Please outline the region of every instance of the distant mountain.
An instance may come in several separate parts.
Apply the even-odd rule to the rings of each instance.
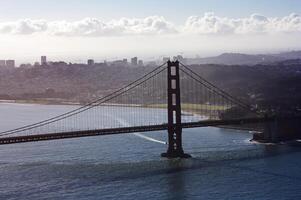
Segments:
[[[234,65],[255,65],[265,63],[273,63],[287,60],[296,59],[301,59],[301,51],[293,51],[289,52],[285,52],[277,54],[259,54],[255,55],[236,53],[225,53],[215,57],[197,58],[187,59],[187,64],[213,64]]]
[[[264,62],[260,64],[265,65],[280,65],[278,66],[285,65],[287,66],[292,65],[301,65],[301,59],[284,59],[286,60],[282,60],[274,62]]]
[[[280,57],[287,60],[294,59],[301,59],[301,51],[291,51],[289,52],[285,52],[277,54],[273,54],[275,55],[273,56]]]

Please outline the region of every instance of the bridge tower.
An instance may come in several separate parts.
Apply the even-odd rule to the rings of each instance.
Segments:
[[[180,89],[179,66],[179,61],[173,61],[175,62],[168,61],[167,63],[168,71],[167,69],[168,93],[168,149],[166,153],[161,153],[161,157],[174,158],[180,157],[181,158],[185,158],[192,157],[188,154],[185,154],[182,147],[182,133],[181,116],[181,112]]]

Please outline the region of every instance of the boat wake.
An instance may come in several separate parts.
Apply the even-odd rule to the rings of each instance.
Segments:
[[[167,144],[167,142],[155,139],[151,137],[143,135],[144,134],[138,133],[131,133],[131,134],[144,139],[149,141],[158,143],[163,144]],[[119,123],[124,126],[129,127],[132,125],[128,123],[128,122],[121,118],[113,118]]]

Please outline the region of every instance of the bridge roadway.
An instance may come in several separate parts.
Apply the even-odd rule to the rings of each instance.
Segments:
[[[80,137],[95,136],[108,135],[121,134],[139,132],[146,132],[153,131],[168,130],[168,124],[163,124],[159,125],[139,126],[133,127],[111,128],[107,129],[89,130],[75,131],[69,132],[51,133],[31,135],[18,136],[0,137],[0,145],[7,144],[19,143],[49,140],[63,139]],[[246,124],[261,123],[274,120],[271,118],[247,118],[243,119],[221,120],[207,120],[196,122],[182,123],[182,128],[192,128],[201,127],[229,125],[239,125]]]

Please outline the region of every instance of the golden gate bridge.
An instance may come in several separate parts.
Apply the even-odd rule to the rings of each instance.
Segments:
[[[189,155],[184,153],[182,145],[182,128],[190,128],[212,126],[230,126],[238,127],[250,130],[259,130],[264,133],[259,137],[266,141],[274,140],[282,130],[281,123],[273,117],[268,117],[267,113],[263,113],[255,109],[206,80],[187,66],[177,61],[169,61],[166,63],[162,64],[143,76],[127,85],[109,94],[68,112],[31,124],[5,131],[0,133],[0,144],[7,144],[71,138],[107,135],[164,130],[168,130],[168,147],[167,152],[161,155],[165,157],[189,157]],[[285,125],[288,121],[301,120],[295,117],[287,117]],[[148,120],[144,118],[145,111],[150,112]],[[121,124],[120,119],[126,118],[131,120]],[[294,132],[299,131],[299,126],[295,126]]]

